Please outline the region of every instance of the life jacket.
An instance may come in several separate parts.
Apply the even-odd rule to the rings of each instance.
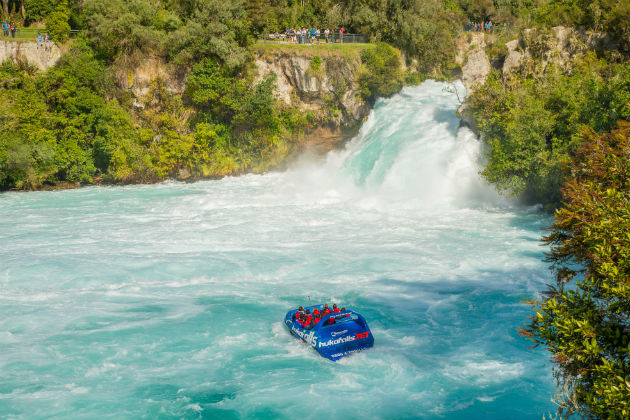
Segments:
[[[314,321],[315,321],[314,324],[315,325],[322,320],[321,319],[320,317],[316,317]]]
[[[313,311],[313,315],[319,315],[320,313],[318,309],[316,307]]]
[[[331,308],[326,308],[323,313],[323,315],[326,315],[332,312],[330,309]]]
[[[342,311],[338,308],[334,308],[332,312],[334,313],[338,313]]]

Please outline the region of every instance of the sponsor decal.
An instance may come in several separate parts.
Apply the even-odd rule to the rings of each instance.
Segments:
[[[359,333],[354,336],[350,336],[342,337],[335,339],[331,339],[325,342],[321,342],[317,343],[319,348],[326,347],[339,344],[353,341],[367,338],[371,332],[367,331],[365,332]]]
[[[344,334],[348,332],[348,330],[342,330],[344,331],[332,332],[331,334],[333,337]]]
[[[335,339],[331,339],[325,342],[320,342],[318,343],[318,347],[327,347],[333,345],[335,345],[352,341],[356,340],[355,336],[345,336],[347,337],[343,337]]]
[[[342,353],[336,353],[331,355],[332,358],[339,358],[345,356],[347,356],[351,354],[360,352],[364,349],[352,349],[354,350],[349,350]]]
[[[299,329],[292,325],[291,330],[303,340],[313,347],[316,347],[317,340],[318,336],[315,336],[315,331],[311,331],[309,332]]]

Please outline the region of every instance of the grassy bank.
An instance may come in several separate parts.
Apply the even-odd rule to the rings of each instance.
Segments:
[[[261,55],[297,54],[298,52],[300,56],[312,57],[317,56],[323,57],[336,56],[343,56],[347,58],[360,58],[364,50],[373,50],[377,44],[364,43],[340,44],[341,43],[331,44],[297,44],[275,43],[257,43],[252,46],[252,51]]]

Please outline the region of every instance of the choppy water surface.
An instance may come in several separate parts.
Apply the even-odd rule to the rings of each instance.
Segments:
[[[455,95],[443,91],[444,84],[429,81],[378,104],[358,137],[342,151],[333,152],[323,161],[303,161],[287,172],[203,182],[116,187],[92,187],[69,191],[0,194],[0,419],[258,418],[402,419],[407,418],[492,419],[535,419],[552,410],[550,369],[543,350],[526,350],[527,344],[515,331],[529,313],[519,300],[533,296],[550,280],[539,243],[540,231],[550,220],[535,210],[519,208],[502,200],[477,177],[479,145],[468,129],[458,129]],[[358,311],[368,319],[376,341],[373,349],[333,364],[291,337],[281,322],[287,309],[304,303],[309,295],[315,302],[336,302]]]

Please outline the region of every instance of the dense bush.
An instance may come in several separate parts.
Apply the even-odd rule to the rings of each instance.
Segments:
[[[401,66],[401,61],[399,52],[386,43],[379,42],[374,49],[367,49],[363,51],[361,59],[365,69],[360,76],[359,81],[361,88],[361,93],[364,98],[373,102],[377,97],[388,97],[401,90],[403,82],[403,74]]]
[[[442,2],[438,0],[422,1],[418,0],[408,1],[404,0],[368,1],[351,0],[340,4],[346,11],[347,20],[346,24],[353,30],[364,35],[373,40],[386,42],[399,48],[409,57],[417,59],[418,70],[427,76],[439,75],[447,71],[453,59],[454,49],[454,38],[459,29],[460,15],[452,13],[445,9]]]
[[[550,207],[557,207],[560,202],[560,187],[564,181],[564,176],[560,169],[560,164],[569,157],[569,152],[580,144],[579,130],[584,126],[590,126],[598,132],[610,130],[618,119],[630,119],[630,70],[625,63],[611,64],[590,54],[578,62],[570,75],[552,67],[542,74],[527,76],[516,74],[505,80],[499,72],[491,73],[484,86],[479,88],[472,97],[471,107],[480,127],[480,131],[488,145],[488,164],[482,173],[485,178],[496,185],[501,190],[516,196],[522,196],[530,202],[544,203]]]
[[[68,38],[71,29],[69,23],[69,12],[67,8],[64,4],[59,4],[51,13],[46,16],[45,21],[47,31],[53,41],[58,42],[65,42]]]
[[[246,15],[240,2],[220,0],[209,0],[201,2],[190,2],[196,5],[187,11],[190,15],[179,28],[168,37],[168,51],[170,58],[174,60],[176,64],[187,67],[207,57],[213,58],[233,69],[245,64],[247,54],[246,48],[248,44]]]
[[[83,14],[87,28],[87,33],[93,45],[102,57],[111,61],[122,55],[128,55],[136,51],[142,51],[146,53],[160,52],[165,35],[164,31],[157,25],[156,16],[160,16],[160,7],[159,2],[143,0],[111,0],[106,2],[99,0],[85,0]]]
[[[582,418],[622,420],[630,418],[630,335],[628,316],[630,312],[630,188],[630,124],[621,122],[619,127],[601,136],[588,128],[581,132],[581,148],[571,154],[566,166],[567,180],[563,193],[564,207],[556,213],[556,220],[545,240],[552,250],[548,257],[556,274],[556,286],[549,286],[542,301],[530,301],[536,314],[521,332],[537,344],[542,344],[551,352],[559,387],[562,391],[559,401],[560,415],[566,416],[577,412]]]
[[[552,26],[577,26],[589,29],[608,32],[624,51],[629,52],[630,40],[630,2],[624,1],[598,0],[594,1],[580,0],[562,0],[543,2],[534,10],[535,21]]]

